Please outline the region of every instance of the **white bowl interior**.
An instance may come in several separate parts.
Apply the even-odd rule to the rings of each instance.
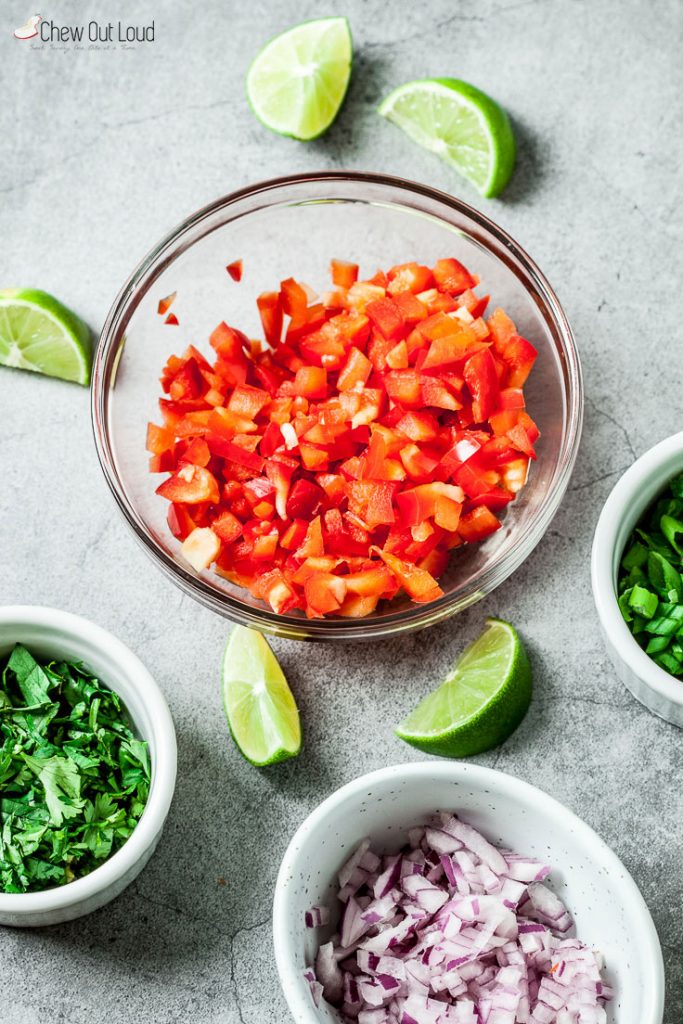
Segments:
[[[627,870],[590,828],[546,794],[508,775],[471,765],[447,765],[435,763],[399,766],[377,772],[345,787],[318,808],[297,832],[283,861],[275,898],[274,935],[278,969],[288,1003],[298,1024],[336,1023],[339,1015],[324,1003],[316,1011],[302,971],[314,961],[317,946],[334,932],[334,917],[328,929],[311,930],[304,927],[304,912],[321,903],[335,910],[337,871],[365,836],[371,837],[375,851],[396,852],[407,840],[407,829],[422,824],[435,810],[454,811],[498,845],[539,858],[552,866],[551,885],[571,910],[580,939],[604,953],[607,979],[616,991],[608,1010],[609,1024],[661,1024],[663,1001],[663,970],[660,946],[648,910]]]

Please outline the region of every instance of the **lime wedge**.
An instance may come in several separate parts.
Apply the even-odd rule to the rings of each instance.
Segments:
[[[398,87],[380,104],[379,113],[404,130],[415,142],[434,153],[464,176],[484,196],[491,197],[499,194],[509,180],[515,161],[515,140],[507,114],[495,101],[473,86],[457,79],[440,78],[413,81]]]
[[[306,141],[321,135],[334,120],[342,104],[351,74],[352,42],[349,25],[345,17],[332,17],[302,23],[272,39],[256,57],[247,73],[246,86],[248,99],[258,118],[274,132]]]
[[[40,290],[28,289],[0,290],[0,364],[36,372],[87,385],[90,381],[91,359],[90,329],[73,313],[52,296]]]
[[[259,632],[237,625],[230,635],[223,658],[221,683],[224,707],[231,733],[242,755],[254,765],[265,766],[294,757],[300,752],[302,743],[299,715],[295,701],[282,670],[265,638]]]
[[[435,691],[425,698],[397,728],[396,733],[401,739],[427,753],[448,757],[465,757],[484,752],[504,742],[522,721],[529,707],[532,691],[530,663],[518,634],[510,624],[496,619],[488,619],[485,631],[463,652],[446,681]]]

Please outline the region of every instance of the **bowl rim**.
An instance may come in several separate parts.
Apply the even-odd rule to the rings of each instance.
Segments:
[[[637,459],[622,475],[612,489],[602,509],[595,531],[591,555],[591,572],[594,601],[603,630],[621,660],[647,687],[672,704],[683,707],[683,681],[676,679],[655,663],[640,646],[631,632],[620,611],[615,590],[614,561],[617,535],[628,510],[641,505],[643,487],[671,462],[671,475],[675,474],[674,463],[680,461],[679,469],[683,469],[683,431],[658,442]],[[635,523],[654,499],[654,494],[643,503],[636,516]]]
[[[0,914],[26,916],[60,911],[82,903],[115,885],[133,868],[155,841],[170,809],[175,787],[177,763],[177,749],[175,729],[166,699],[153,677],[137,656],[120,640],[104,628],[76,614],[44,606],[13,605],[0,607],[0,626],[33,626],[42,627],[62,635],[65,640],[83,641],[99,648],[109,660],[117,663],[146,706],[153,724],[153,733],[147,737],[155,761],[148,799],[142,815],[130,836],[123,846],[92,872],[62,886],[38,892],[22,893],[0,893]],[[108,680],[102,680],[111,688]]]
[[[642,987],[652,994],[651,1012],[638,1024],[662,1024],[665,992],[665,975],[661,944],[648,907],[632,876],[614,852],[590,826],[559,801],[541,789],[517,777],[492,768],[470,763],[452,763],[420,761],[389,766],[363,775],[342,786],[328,797],[309,814],[296,831],[285,852],[277,878],[273,906],[273,938],[277,968],[281,986],[291,1013],[299,1024],[320,1024],[321,1018],[311,1000],[310,993],[301,973],[294,965],[288,931],[290,916],[287,906],[291,880],[296,869],[299,848],[312,830],[323,822],[341,802],[364,791],[369,786],[393,782],[396,777],[433,780],[435,776],[456,782],[470,781],[492,789],[504,797],[522,794],[528,802],[582,838],[593,856],[600,859],[609,873],[619,878],[618,885],[623,892],[623,901],[639,916],[639,934],[646,951],[642,961],[646,976]]]
[[[582,429],[584,402],[582,372],[574,334],[555,292],[538,265],[512,237],[487,216],[460,199],[420,182],[380,173],[346,170],[313,172],[276,177],[252,184],[227,194],[200,208],[172,229],[138,264],[121,288],[105,320],[94,353],[91,395],[91,419],[98,458],[108,485],[127,524],[146,553],[172,582],[211,610],[244,625],[287,638],[355,641],[374,640],[436,624],[480,599],[510,577],[539,543],[558,509],[567,488],[578,453]],[[139,286],[146,290],[172,260],[189,246],[182,239],[206,220],[240,201],[284,189],[336,183],[377,186],[397,190],[407,196],[439,204],[494,238],[501,248],[493,254],[512,271],[520,265],[526,275],[525,288],[532,300],[547,311],[545,319],[553,325],[561,342],[564,367],[569,386],[564,388],[566,407],[566,429],[562,449],[554,470],[555,479],[531,521],[503,559],[492,562],[477,579],[472,591],[456,600],[450,593],[426,605],[414,604],[400,611],[384,613],[381,617],[308,620],[289,614],[279,614],[266,607],[253,608],[232,595],[217,590],[169,555],[145,527],[119,483],[108,430],[108,373],[111,347],[128,322],[131,303]]]

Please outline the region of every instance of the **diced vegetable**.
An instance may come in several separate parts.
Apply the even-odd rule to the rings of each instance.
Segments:
[[[483,541],[500,527],[500,515],[525,483],[540,432],[526,410],[522,386],[537,354],[500,308],[483,320],[488,298],[476,295],[477,278],[455,259],[445,257],[430,268],[408,261],[360,281],[357,263],[332,260],[333,291],[318,298],[309,287],[291,277],[256,298],[265,344],[222,322],[209,337],[216,358],[210,362],[192,345],[180,356],[171,355],[162,371],[161,425],[149,424],[146,440],[152,472],[168,474],[156,491],[169,501],[168,524],[186,559],[198,572],[211,566],[282,614],[298,609],[310,617],[366,615],[401,592],[420,604],[443,596],[438,580],[456,546]],[[645,623],[654,620],[648,597],[630,589],[628,609]],[[659,565],[671,592],[681,593],[680,576]],[[241,260],[225,267],[234,280],[241,279]]]
[[[226,270],[233,281],[237,282],[241,281],[243,273],[243,262],[241,259],[237,259],[226,266]]]
[[[618,586],[618,603],[623,616],[638,642],[659,666],[672,675],[683,679],[683,473],[671,479],[665,490],[647,510],[637,525],[621,559]],[[150,449],[155,438],[147,438]]]
[[[339,873],[340,924],[333,938],[319,947],[314,966],[305,970],[316,1007],[322,997],[340,1011],[341,1019],[366,1024],[509,1024],[526,1021],[532,1024],[605,1024],[605,1004],[613,995],[602,979],[602,956],[569,934],[574,922],[561,900],[544,882],[550,870],[549,866],[496,847],[471,826],[449,813],[438,813],[422,827],[412,829],[400,854],[378,856],[365,839]],[[323,908],[314,907],[306,916],[307,927],[314,927]]]

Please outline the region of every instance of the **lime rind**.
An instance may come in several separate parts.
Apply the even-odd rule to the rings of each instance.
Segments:
[[[486,197],[498,195],[506,185],[514,168],[516,147],[513,131],[507,114],[494,99],[468,83],[452,78],[436,78],[411,81],[395,89],[380,105],[378,112],[400,128],[419,145],[434,153],[464,176]]]
[[[302,141],[311,141],[324,133],[335,119],[344,101],[350,79],[353,53],[352,35],[346,17],[331,17],[303,22],[270,39],[252,62],[246,77],[246,91],[248,102],[259,121],[275,133]],[[319,54],[326,46],[329,54],[319,67],[312,68]],[[334,34],[334,39],[325,38]]]
[[[395,730],[400,739],[425,752],[448,757],[466,757],[489,750],[505,741],[521,723],[528,709],[532,693],[531,669],[525,649],[513,627],[501,620],[489,619],[484,633],[465,650],[444,683],[425,698]]]
[[[301,727],[296,703],[280,666],[265,638],[256,631],[239,626],[232,630],[224,653],[221,684],[224,708],[231,734],[242,755],[251,763],[260,767],[280,762],[299,755],[302,744]]]
[[[39,289],[0,289],[0,364],[75,382],[84,385],[89,384],[92,358],[90,330],[84,322],[54,297]]]

